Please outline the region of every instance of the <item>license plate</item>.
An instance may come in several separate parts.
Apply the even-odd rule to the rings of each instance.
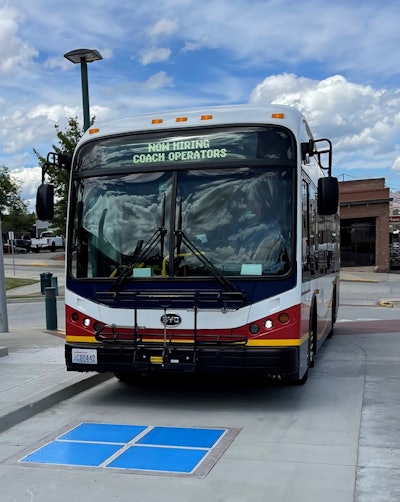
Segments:
[[[97,364],[97,350],[95,349],[79,349],[73,348],[72,351],[72,363],[83,364]]]

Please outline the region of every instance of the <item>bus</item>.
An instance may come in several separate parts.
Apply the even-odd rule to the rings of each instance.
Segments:
[[[49,154],[37,196],[38,218],[49,219],[53,213],[53,186],[44,182],[46,167],[51,164],[71,170],[67,230],[65,303],[66,321],[65,365],[69,371],[113,372],[123,382],[144,374],[191,373],[247,373],[299,383],[305,383],[322,343],[332,334],[339,303],[339,248],[338,179],[332,176],[332,142],[327,139],[315,139],[303,115],[294,108],[275,105],[262,106],[236,105],[147,114],[91,126],[79,141],[72,159],[55,153]]]

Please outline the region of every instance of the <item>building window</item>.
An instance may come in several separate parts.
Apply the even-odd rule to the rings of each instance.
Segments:
[[[372,217],[370,218],[363,218],[345,219],[341,220],[341,265],[344,267],[359,266],[375,266],[375,260],[376,219]]]

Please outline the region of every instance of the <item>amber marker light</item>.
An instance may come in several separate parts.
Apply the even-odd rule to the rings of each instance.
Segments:
[[[283,119],[284,117],[284,113],[272,113],[271,117],[277,119]]]
[[[213,116],[209,114],[207,115],[203,115],[199,118],[202,120],[212,120],[213,118]]]
[[[88,132],[90,133],[88,134],[95,134],[99,132],[99,128],[90,128]]]
[[[176,120],[176,122],[186,122],[188,120],[187,117],[177,117]]]
[[[151,123],[154,124],[159,124],[163,123],[163,119],[159,118],[157,119],[152,119]]]
[[[289,322],[289,317],[288,313],[284,312],[278,316],[278,320],[281,324],[285,324]]]
[[[71,318],[73,322],[77,322],[79,319],[79,314],[77,312],[73,312],[71,315]]]

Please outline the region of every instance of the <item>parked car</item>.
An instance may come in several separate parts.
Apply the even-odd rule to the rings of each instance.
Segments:
[[[3,252],[6,253],[12,253],[12,244],[14,248],[14,253],[25,253],[31,251],[31,241],[26,239],[14,239],[13,243],[8,242],[3,244]]]
[[[54,236],[53,232],[49,231],[45,231],[40,234],[40,238],[31,238],[30,249],[35,252],[40,252],[40,250],[49,250],[54,252],[57,249],[64,249],[65,245],[64,238],[61,236]]]
[[[31,240],[25,239],[15,239],[14,243],[15,245],[15,246],[23,248],[30,252],[31,248]]]
[[[12,248],[11,244],[7,243],[6,243],[4,244],[3,245],[3,253],[7,253],[12,254],[13,251]],[[18,247],[19,246],[14,246],[14,253],[25,253],[28,251],[24,248]]]

